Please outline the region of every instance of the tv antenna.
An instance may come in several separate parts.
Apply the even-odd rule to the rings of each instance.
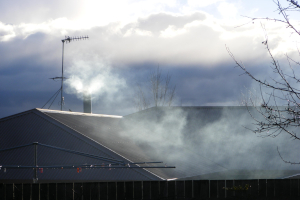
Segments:
[[[57,77],[51,78],[49,79],[58,80],[56,79],[61,79],[61,86],[60,90],[61,94],[61,102],[60,100],[61,108],[61,112],[62,110],[62,106],[64,105],[63,88],[63,83],[64,79],[68,79],[66,77],[65,78],[63,72],[65,71],[63,70],[64,64],[64,46],[65,42],[68,43],[70,43],[72,41],[84,40],[90,38],[87,36],[83,36],[75,37],[65,36],[65,39],[60,40],[62,41],[62,75],[61,77]],[[49,100],[46,104],[50,101],[51,100]],[[53,102],[55,100],[54,98]],[[51,103],[50,107],[52,105]],[[57,92],[56,94],[58,94]]]

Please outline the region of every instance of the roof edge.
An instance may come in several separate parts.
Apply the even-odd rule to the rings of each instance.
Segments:
[[[18,113],[11,115],[6,117],[0,118],[0,122],[3,121],[9,120],[14,118],[28,114],[35,111],[36,110],[38,109],[34,108],[32,109]]]
[[[35,108],[39,111],[45,113],[56,113],[61,114],[76,115],[85,116],[102,117],[119,118],[123,118],[122,116],[114,115],[99,114],[85,113],[79,112],[67,111],[51,110],[47,109]]]

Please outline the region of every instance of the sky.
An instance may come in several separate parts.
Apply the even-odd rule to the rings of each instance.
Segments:
[[[0,0],[0,118],[35,108],[60,109],[60,93],[53,103],[45,104],[60,88],[60,81],[49,79],[61,76],[62,58],[62,40],[67,36],[73,37],[88,36],[88,40],[73,41],[64,45],[64,76],[68,78],[64,83],[64,101],[63,110],[82,112],[82,91],[89,90],[92,95],[93,113],[100,114],[125,115],[136,112],[136,93],[141,87],[151,102],[151,94],[149,86],[149,75],[159,67],[163,76],[171,75],[171,86],[177,86],[173,106],[238,106],[248,91],[257,91],[258,85],[239,70],[225,48],[228,47],[238,61],[242,62],[252,74],[261,79],[266,79],[273,76],[270,57],[263,42],[267,34],[272,53],[282,65],[283,69],[289,69],[284,55],[297,56],[297,38],[291,31],[281,24],[265,20],[252,22],[248,17],[258,17],[281,18],[278,14],[276,4],[271,0],[255,0],[251,1],[241,0],[167,0],[163,1],[153,0],[113,0],[109,1],[97,0],[50,1],[40,0],[14,0],[8,1]],[[297,16],[291,15],[293,22],[297,20]]]

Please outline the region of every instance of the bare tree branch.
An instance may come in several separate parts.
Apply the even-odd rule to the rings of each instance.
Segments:
[[[270,81],[260,79],[254,76],[244,65],[241,61],[238,61],[228,47],[226,45],[226,49],[238,68],[242,70],[244,74],[248,76],[260,85],[262,104],[259,106],[255,106],[254,100],[250,97],[249,103],[247,99],[245,103],[251,116],[254,120],[255,129],[250,129],[255,133],[259,134],[260,137],[276,137],[283,133],[288,135],[295,140],[300,140],[298,134],[300,126],[300,87],[299,85],[300,79],[295,72],[292,65],[300,66],[300,62],[294,60],[286,54],[287,65],[291,71],[289,74],[286,69],[282,68],[280,63],[274,57],[269,46],[269,42],[265,27],[261,24],[262,28],[265,32],[265,39],[262,43],[266,48],[271,60],[271,65],[275,78],[271,77],[269,79]],[[279,0],[273,0],[277,7],[277,10],[284,19],[270,18],[250,18],[252,22],[257,21],[272,21],[281,23],[293,33],[300,35],[300,31],[293,25],[287,13],[300,11],[300,6],[296,0],[286,0],[289,4],[285,7],[283,7]],[[250,112],[250,108],[254,108],[261,116],[259,119]],[[278,149],[278,154],[284,162],[291,164],[300,164],[300,162],[292,162],[284,160]],[[299,57],[300,56],[300,52],[298,48]]]
[[[152,99],[154,108],[155,107],[162,106],[171,106],[173,102],[175,94],[176,86],[172,87],[171,84],[171,76],[169,73],[165,76],[162,75],[162,72],[158,66],[155,71],[151,72],[149,76],[149,90],[151,94],[152,98],[148,99],[149,95],[148,96],[149,92],[144,92],[142,88],[140,86],[138,87],[136,107],[139,111],[150,107],[151,105],[151,101],[150,99]]]
[[[140,111],[146,109],[150,107],[150,104],[141,87],[142,86],[138,86],[138,89],[136,93],[135,105],[137,110]]]

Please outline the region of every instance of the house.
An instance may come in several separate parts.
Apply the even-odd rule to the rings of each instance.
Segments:
[[[1,119],[0,125],[1,135],[0,143],[1,149],[5,149],[30,144],[27,146],[7,151],[0,152],[0,165],[15,165],[30,166],[34,165],[34,145],[29,145],[35,142],[42,144],[37,146],[37,162],[38,166],[51,166],[93,164],[105,164],[117,161],[122,161],[129,163],[130,161],[105,145],[110,142],[117,144],[124,141],[114,140],[114,135],[121,117],[67,112],[55,111],[39,109],[34,109]],[[57,169],[50,169],[44,168],[42,174],[39,170],[37,176],[39,182],[97,181],[128,180],[161,180],[161,178],[142,169],[134,169],[130,170],[126,169],[82,169],[80,173],[77,173],[77,168],[71,169],[58,167]],[[6,169],[2,168],[0,172],[0,179],[4,182],[32,182],[34,175],[34,169]],[[101,160],[60,150],[58,148],[74,151],[106,158],[106,160]],[[100,137],[93,135],[94,131],[99,133]],[[100,140],[107,136],[105,141]],[[90,126],[95,123],[97,127]],[[50,149],[48,146],[55,147]]]
[[[297,142],[280,137],[274,139],[258,137],[243,126],[251,124],[251,118],[246,107],[160,107],[149,109],[126,116],[117,116],[39,109],[34,109],[0,119],[0,178],[1,182],[65,182],[104,181],[139,181],[187,179],[245,179],[262,178],[287,178],[295,176],[300,173],[299,167],[288,165],[282,161],[278,155],[277,146],[281,151],[282,155],[289,159],[297,159]],[[125,168],[114,168],[116,163],[123,163]],[[141,164],[140,162],[157,162],[162,160],[164,164],[154,163]],[[160,168],[141,168],[146,167],[160,166]],[[35,169],[26,166],[40,166]],[[15,166],[15,168],[7,168],[3,166]],[[174,166],[177,168],[168,168],[163,166]],[[77,166],[92,166],[86,168]]]

